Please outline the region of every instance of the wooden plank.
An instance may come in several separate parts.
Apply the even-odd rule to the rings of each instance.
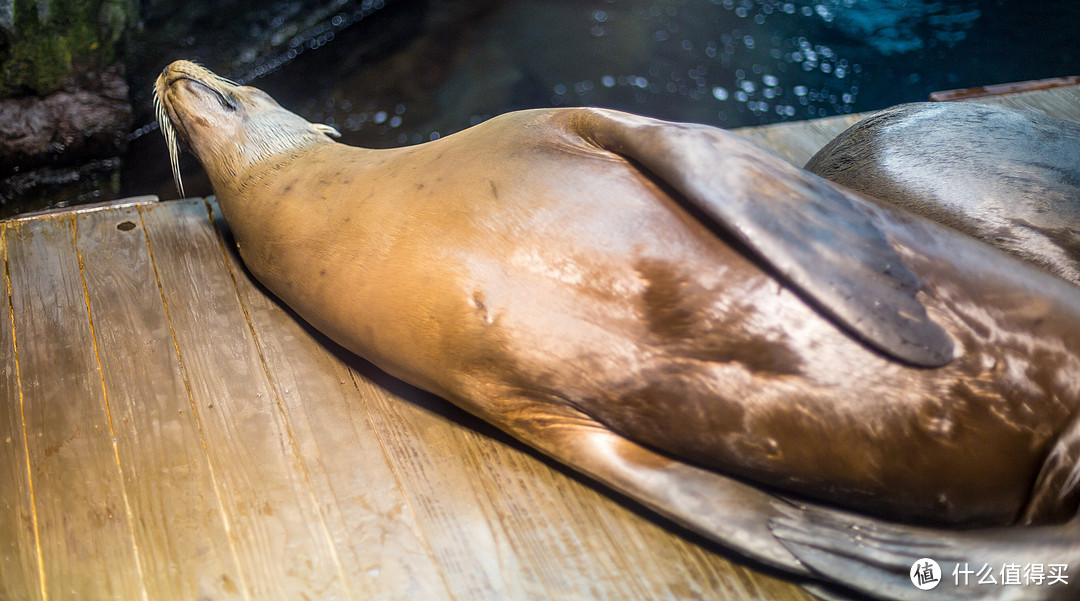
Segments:
[[[335,353],[347,353],[284,309],[257,284],[243,266],[231,241],[223,245],[243,304],[287,422],[300,454],[303,473],[324,518],[322,525],[336,545],[352,593],[362,599],[417,599],[434,600],[451,598],[441,569],[435,562],[369,420],[368,403],[353,384],[348,368]],[[227,229],[220,217],[217,222],[223,237]]]
[[[98,211],[108,211],[113,209],[155,203],[160,199],[155,195],[143,195],[93,203],[84,204],[71,207],[56,207],[23,213],[10,217],[2,221],[10,222],[36,219],[54,216],[63,218],[72,215],[97,212]]]
[[[238,595],[253,599],[352,598],[334,543],[326,534],[324,516],[314,502],[297,457],[298,446],[285,419],[280,402],[266,378],[266,370],[253,339],[205,205],[202,200],[143,206],[141,213],[192,402],[190,409],[198,424],[215,479],[220,502],[239,567]]]
[[[733,129],[729,131],[769,150],[799,167],[803,167],[815,153],[839,134],[865,117],[868,113],[851,114],[803,121],[788,122]]]
[[[12,331],[11,290],[6,257],[6,236],[8,227],[5,225],[0,233],[0,244],[4,258],[4,293],[0,299],[0,443],[0,540],[0,599],[41,599],[42,591],[38,567],[35,515],[33,514],[25,436],[23,427],[21,399],[18,382],[18,368]]]
[[[997,96],[975,98],[972,101],[988,104],[993,104],[1021,110],[1035,111],[1061,118],[1080,121],[1080,85],[1063,87]]]
[[[137,206],[129,203],[122,207],[76,214],[76,239],[105,387],[113,422],[117,451],[133,517],[134,538],[148,596],[153,600],[224,599],[236,592],[237,568],[215,490],[215,482],[179,365],[168,318],[162,299]]]
[[[76,252],[72,219],[67,216],[12,223],[5,228],[12,308],[12,317],[21,387],[21,411],[40,549],[43,581],[42,596],[51,599],[68,599],[92,593],[99,598],[147,599],[133,542],[127,497],[111,435],[112,427],[105,400]]]
[[[1068,76],[1044,79],[1016,82],[934,92],[930,94],[929,101],[954,101],[978,99],[989,97],[999,97],[1007,95],[1072,86],[1080,85],[1080,76]]]
[[[407,388],[358,361],[357,386],[373,405],[372,418],[435,553],[447,571],[452,590],[458,597],[473,599],[643,599],[726,598],[752,600],[808,600],[812,597],[796,586],[735,564],[663,527],[669,525],[644,511],[622,504],[607,491],[559,468],[441,400]],[[393,387],[395,396],[380,392],[380,385]]]

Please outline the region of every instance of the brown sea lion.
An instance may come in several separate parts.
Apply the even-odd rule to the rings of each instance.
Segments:
[[[842,557],[830,520],[855,520],[834,509],[796,509],[758,486],[870,515],[940,527],[987,526],[953,550],[958,558],[1007,542],[1019,560],[1080,555],[1076,535],[1080,441],[1080,289],[941,225],[832,185],[724,131],[591,108],[513,112],[431,143],[385,151],[343,146],[257,89],[233,85],[183,60],[167,67],[155,84],[165,136],[182,140],[205,166],[244,261],[258,279],[313,326],[396,377],[442,396],[565,464],[744,554],[799,575],[818,571],[866,590],[865,584],[816,559]],[[1046,523],[1035,544],[1014,546],[1017,524]],[[896,575],[886,571],[875,582],[886,589]]]
[[[878,112],[840,134],[811,158],[805,168],[825,178],[931,218],[1004,249],[1080,286],[1080,123],[1036,113],[974,103],[948,102],[904,104]]]

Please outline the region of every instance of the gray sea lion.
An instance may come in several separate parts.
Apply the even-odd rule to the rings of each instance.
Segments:
[[[1036,113],[974,103],[948,102],[905,104],[878,112],[840,134],[811,158],[805,168],[825,178],[928,217],[1008,251],[1080,286],[1080,123]]]
[[[902,210],[831,185],[726,132],[591,108],[514,112],[428,144],[383,151],[347,147],[254,88],[236,86],[187,61],[167,66],[155,85],[165,136],[185,142],[205,168],[250,272],[314,327],[396,377],[440,395],[573,468],[735,550],[798,575],[815,573],[797,533],[843,514],[831,509],[797,509],[760,487],[880,517],[950,528],[979,525],[991,528],[955,548],[959,556],[970,557],[1030,523],[1067,534],[1080,499],[1076,478],[1080,461],[1080,290],[966,236]],[[1039,537],[1039,544],[1016,548],[1017,556],[1078,553],[1074,539]]]

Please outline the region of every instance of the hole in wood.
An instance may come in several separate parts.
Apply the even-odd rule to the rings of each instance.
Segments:
[[[129,231],[135,228],[136,224],[131,221],[124,221],[117,224],[117,229],[121,231]]]

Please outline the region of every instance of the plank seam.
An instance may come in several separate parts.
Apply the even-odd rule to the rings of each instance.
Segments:
[[[213,207],[206,203],[208,221],[210,226],[216,234],[216,238],[228,272],[233,283],[233,288],[253,340],[257,354],[269,387],[274,396],[276,412],[284,428],[289,441],[289,445],[303,478],[306,490],[318,517],[319,525],[327,544],[346,595],[351,599],[356,599],[335,542],[322,509],[315,495],[309,470],[301,452],[284,407],[284,402],[273,377],[264,353],[263,348],[239,289],[237,280],[222,233],[215,225]]]
[[[35,548],[41,597],[43,601],[48,601],[48,593],[45,581],[45,571],[33,482],[26,425],[25,408],[17,339],[15,328],[13,294],[8,256],[7,235],[10,229],[6,224],[3,229],[4,239],[4,269],[6,293],[8,297],[9,317],[11,324],[12,340],[14,355],[16,382],[19,398],[20,419],[22,428],[24,452],[26,463],[28,489],[30,498],[30,510],[35,544]]]
[[[187,370],[180,349],[165,293],[157,265],[152,245],[143,215],[144,207],[136,205],[142,230],[146,241],[148,253],[168,325],[170,334],[192,414],[204,453],[208,458],[207,467],[218,504],[223,527],[234,562],[238,567],[242,565],[236,545],[232,525],[227,517],[218,476],[216,472],[207,447],[206,438],[194,399]],[[236,573],[244,599],[251,601],[250,592],[243,570],[238,569]]]
[[[15,385],[18,390],[18,417],[23,424],[23,452],[26,458],[26,483],[30,493],[30,521],[33,525],[33,541],[38,561],[38,583],[41,589],[41,600],[49,601],[49,590],[45,588],[45,561],[41,551],[41,536],[38,524],[38,506],[37,501],[33,495],[33,472],[30,467],[30,445],[27,440],[26,425],[26,406],[23,400],[23,376],[18,363],[18,338],[15,334],[15,305],[14,294],[11,288],[11,265],[8,261],[8,236],[9,226],[4,224],[3,231],[4,242],[3,249],[3,271],[4,287],[8,293],[8,317],[11,321],[11,345],[15,353]]]
[[[91,301],[86,282],[83,255],[78,246],[78,218],[72,214],[70,218],[73,237],[73,244],[79,269],[80,280],[83,291],[95,361],[98,371],[109,430],[110,438],[116,464],[120,478],[120,489],[128,522],[128,531],[133,549],[133,553],[143,600],[149,601],[144,570],[140,556],[138,543],[135,534],[135,518],[130,502],[126,482],[118,448],[118,442],[115,432],[109,399],[104,376],[91,306]]]
[[[432,547],[426,531],[422,525],[422,521],[413,505],[412,497],[406,489],[398,473],[395,461],[389,450],[382,434],[375,424],[369,409],[365,407],[365,415],[369,426],[387,460],[387,464],[409,512],[413,517],[412,521],[416,526],[417,532],[429,557],[439,573],[440,578],[447,593],[451,598],[455,597],[449,578],[442,563]],[[363,395],[359,381],[360,375],[350,366],[348,370],[352,383],[358,394]]]

